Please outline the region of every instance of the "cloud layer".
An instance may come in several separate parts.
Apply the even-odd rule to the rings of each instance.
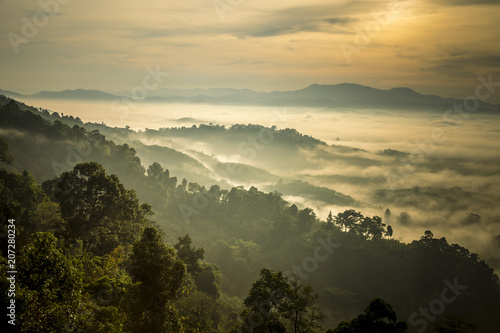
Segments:
[[[496,14],[498,1],[444,0],[437,2],[411,0],[403,1],[337,1],[315,0],[306,5],[301,1],[218,1],[219,9],[211,1],[197,0],[186,3],[170,1],[149,0],[144,2],[124,1],[69,1],[65,4],[52,0],[38,2],[24,1],[0,3],[0,33],[5,37],[0,42],[0,87],[21,92],[83,88],[110,91],[128,91],[143,76],[145,67],[159,65],[171,73],[171,79],[163,85],[170,88],[215,87],[249,88],[262,91],[296,89],[315,83],[328,84],[352,82],[383,88],[408,86],[422,93],[433,93],[448,97],[464,97],[469,95],[478,75],[499,74],[497,65],[499,54],[495,46],[499,37],[500,20]],[[341,45],[354,47],[348,58]],[[500,103],[498,93],[490,101]],[[51,12],[49,16],[37,15],[45,11]]]

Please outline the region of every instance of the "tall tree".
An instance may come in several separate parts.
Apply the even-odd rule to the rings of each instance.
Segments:
[[[298,277],[294,277],[288,284],[286,301],[282,307],[283,317],[288,320],[290,324],[291,332],[296,333],[307,333],[316,328],[320,328],[319,321],[323,319],[322,311],[315,305],[315,303],[319,296],[313,289],[311,286],[301,284]]]
[[[327,223],[327,227],[328,229],[332,229],[334,225],[334,219],[332,215],[332,212],[330,211],[327,218],[326,223]]]
[[[285,325],[281,322],[280,309],[285,301],[288,285],[286,276],[280,271],[276,272],[263,268],[260,273],[260,277],[253,285],[247,297],[244,301],[245,308],[242,313],[243,321],[241,332],[248,332],[263,333],[270,332],[285,332]]]
[[[243,319],[242,332],[287,332],[286,325],[287,323],[292,333],[302,333],[309,332],[313,329],[319,327],[318,321],[322,319],[321,311],[314,304],[318,297],[310,286],[303,286],[295,276],[292,281],[280,271],[274,272],[265,268],[260,271],[260,277],[253,285],[248,296],[244,301],[246,308],[242,314]]]
[[[110,252],[117,246],[121,244],[131,244],[145,224],[145,218],[150,212],[150,207],[146,205],[140,205],[134,191],[126,190],[116,175],[108,175],[101,165],[94,162],[77,164],[72,171],[63,173],[58,183],[55,195],[60,204],[62,217],[67,223],[66,227],[67,237],[71,240],[82,239],[84,253],[92,250],[98,254],[105,254]]]
[[[192,274],[196,278],[201,271],[201,267],[199,261],[203,260],[205,251],[202,247],[197,249],[193,246],[191,246],[192,241],[189,235],[187,234],[183,237],[178,237],[178,243],[173,246],[177,251],[178,257],[186,264],[188,273]]]
[[[133,247],[133,253],[131,257],[131,274],[134,285],[130,293],[127,307],[128,315],[128,326],[131,332],[149,332],[153,333],[174,332],[180,332],[180,322],[177,314],[171,303],[176,297],[178,291],[186,274],[186,266],[176,255],[174,249],[166,246],[157,229],[149,227],[144,230],[141,238]]]

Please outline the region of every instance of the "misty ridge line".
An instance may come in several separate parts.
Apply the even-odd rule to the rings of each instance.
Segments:
[[[74,147],[76,148],[72,151],[66,151],[66,158],[68,158],[72,161],[77,153],[81,155],[83,159],[87,153],[87,152],[84,147]],[[188,202],[189,207],[201,210],[205,207],[204,200],[201,199],[203,198],[195,197],[198,201]],[[408,211],[408,210],[409,208],[403,203],[400,204],[403,206],[397,205],[396,206],[401,210],[407,211],[411,214],[414,219],[415,215],[414,217],[414,211],[412,210]],[[146,91],[146,93],[149,93],[147,87],[149,87],[149,84],[153,85],[155,81],[151,79],[150,79],[145,82],[149,83],[144,88]],[[469,208],[469,212],[481,213],[482,216],[487,218],[487,216],[482,214],[481,210],[476,210],[471,208],[470,210]],[[137,87],[132,88],[131,91],[134,90],[135,92],[135,90],[139,91],[141,80],[136,81],[138,89],[134,89]],[[371,202],[371,197],[367,197],[367,194],[364,194],[365,198],[360,201],[366,201]],[[144,78],[150,78],[148,71],[144,71]],[[259,131],[261,131],[261,127],[255,129],[255,133],[253,133],[258,135]],[[235,145],[235,148],[230,151],[232,152],[238,152],[237,145]],[[326,187],[338,189],[332,184],[330,184]],[[353,190],[348,190],[347,192],[345,191],[340,191],[343,193],[347,193],[351,194],[354,192],[350,192]],[[317,207],[319,206],[307,204],[309,205],[306,206],[310,207],[314,207],[316,211]],[[242,140],[244,141],[241,142],[249,142],[249,140],[243,140],[244,139],[245,138],[239,138],[238,136],[238,140]],[[260,148],[260,145],[254,148],[255,152],[259,151],[258,148]],[[64,162],[65,160],[64,156],[63,155],[59,162]],[[148,133],[156,133],[158,132],[155,130],[150,130],[152,131],[148,131]],[[481,94],[485,94],[486,90],[481,90],[480,92]],[[187,177],[187,176],[184,178],[191,180],[193,180],[191,176]],[[379,172],[382,174],[382,178],[381,181],[384,182],[383,175],[382,171]],[[98,126],[100,130],[104,129],[105,127]],[[266,113],[266,117],[270,117],[270,113]],[[387,200],[383,201],[385,206],[388,201],[389,200]],[[162,135],[167,133],[163,133],[162,131],[159,131],[158,134],[161,132]],[[301,189],[303,192],[304,188],[302,185]],[[210,184],[213,184],[216,183],[211,181]],[[417,220],[419,220],[418,215],[417,213]],[[227,165],[223,165],[223,167],[227,167]],[[146,167],[149,164],[145,164]],[[231,165],[230,168],[234,168]],[[227,173],[231,175],[231,172]],[[354,197],[358,198],[358,195]],[[167,167],[170,169],[170,166]],[[167,73],[165,73],[166,77]],[[137,99],[138,103],[139,99]],[[173,130],[174,132],[177,130]],[[442,195],[446,195],[448,194],[444,194]],[[410,150],[407,151],[411,151],[411,148]],[[178,174],[175,175],[179,176]],[[68,162],[67,159],[66,162]],[[392,210],[392,205],[391,208]],[[464,214],[466,213],[465,211]]]
[[[319,275],[323,271],[327,269],[326,265],[318,266],[324,261],[328,260],[327,254],[334,254],[334,244],[332,243],[330,247],[319,247],[321,244],[317,237],[316,239],[319,245],[313,245],[314,251],[308,252],[304,252],[304,254],[309,256],[302,259],[302,261],[299,259],[296,263],[301,265],[306,271],[306,273],[315,274]],[[437,299],[430,302],[419,302],[431,311],[432,316],[434,312],[439,313],[445,310],[443,306],[449,302],[451,303],[453,296],[449,291],[439,294],[445,296],[446,298]],[[111,288],[112,289],[106,289],[97,293],[95,297],[97,302],[100,302],[104,304],[110,299],[112,300],[114,296],[115,289]],[[467,281],[467,285],[473,286],[473,284]],[[458,285],[455,288],[461,288],[462,284]],[[448,287],[449,283],[444,282],[446,287]],[[105,298],[108,294],[110,298]],[[73,327],[71,327],[71,331],[73,331]],[[461,278],[459,283],[462,283]]]
[[[461,103],[464,99],[446,98],[434,95],[424,95],[406,87],[399,87],[385,90],[352,83],[342,83],[334,85],[324,85],[314,84],[299,90],[260,92],[247,89],[220,88],[198,89],[171,89],[154,87],[140,97],[141,102],[207,104],[221,105],[280,106],[301,106],[335,108],[393,108],[410,110],[415,109],[423,109],[439,111],[446,110],[450,105]],[[124,102],[128,100],[133,101],[138,98],[131,91],[118,95],[96,90],[79,89],[58,91],[43,91],[33,94],[24,94],[0,89],[0,94],[13,98],[26,98],[72,100],[100,100],[111,101],[119,99]],[[481,100],[477,112],[500,113],[500,104],[491,104]]]

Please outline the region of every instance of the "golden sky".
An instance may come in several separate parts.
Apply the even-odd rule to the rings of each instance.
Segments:
[[[161,85],[166,88],[208,88],[213,87],[246,88],[261,91],[300,89],[315,83],[328,84],[351,82],[384,89],[405,86],[422,93],[461,98],[472,95],[477,84],[477,76],[493,74],[494,81],[500,81],[500,0],[418,0],[374,1],[320,0],[301,1],[227,0],[194,0],[186,1],[156,0],[135,1],[87,0],[0,0],[0,89],[29,93],[42,90],[95,89],[112,92],[130,91],[147,74],[146,67],[158,67],[171,74]],[[500,86],[489,102],[500,103]]]

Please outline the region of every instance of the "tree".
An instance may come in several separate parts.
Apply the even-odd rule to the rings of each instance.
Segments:
[[[382,237],[385,233],[385,227],[386,225],[382,222],[382,218],[381,218],[377,216],[372,217],[374,218],[368,219],[369,222],[367,228],[367,235],[373,239],[381,239]]]
[[[14,158],[8,153],[8,149],[9,145],[7,140],[3,137],[0,137],[0,163],[11,164],[14,160]]]
[[[392,227],[386,225],[379,216],[373,216],[372,218],[363,216],[361,213],[354,210],[347,210],[342,213],[338,213],[335,218],[335,222],[339,227],[343,227],[345,232],[365,237],[367,239],[380,239],[384,236],[391,237],[393,232]]]
[[[177,256],[186,264],[187,268],[187,272],[191,274],[196,278],[201,271],[201,267],[198,260],[203,260],[205,251],[202,247],[197,249],[193,246],[191,246],[192,241],[189,235],[187,234],[183,237],[178,237],[178,243],[173,246],[177,251]]]
[[[434,236],[433,234],[430,230],[426,230],[424,233],[424,236],[421,236],[421,240],[424,241],[424,240],[428,241],[432,240]]]
[[[290,327],[291,331],[295,333],[310,332],[311,329],[319,327],[318,322],[322,317],[320,310],[314,304],[318,297],[313,291],[312,287],[301,285],[297,277],[290,281],[281,271],[275,272],[265,268],[260,271],[260,278],[253,284],[248,296],[244,301],[246,308],[242,313],[243,320],[242,329],[243,332],[286,332],[286,323]]]
[[[220,297],[220,290],[222,279],[222,274],[217,266],[212,264],[205,264],[201,270],[195,281],[196,286],[198,290],[206,293],[211,296],[216,298]]]
[[[332,215],[332,212],[330,211],[326,221],[327,225],[328,230],[329,229],[332,229],[334,225],[334,219]]]
[[[298,215],[298,211],[299,211],[297,206],[294,204],[292,204],[288,209],[289,212],[291,216],[296,218]]]
[[[146,221],[146,216],[150,214],[150,208],[147,204],[140,206],[134,191],[126,190],[116,175],[108,175],[101,165],[94,162],[77,164],[72,171],[63,173],[58,183],[55,195],[60,204],[62,217],[66,222],[67,239],[74,241],[79,239],[83,241],[83,254],[92,250],[98,254],[110,253],[117,246],[123,244],[132,244],[137,235],[143,227]]]
[[[347,210],[342,213],[338,213],[335,219],[335,223],[340,227],[343,227],[345,232],[352,229],[353,228],[357,225],[361,224],[364,218],[362,214],[361,213],[351,209],[352,210]]]
[[[153,164],[148,167],[147,172],[148,177],[151,177],[155,179],[159,179],[163,173],[164,171],[160,164],[156,162],[153,163]]]
[[[134,284],[130,292],[127,308],[128,316],[128,321],[127,325],[131,332],[150,332],[154,333],[175,332],[180,331],[180,323],[177,313],[171,303],[176,297],[178,291],[186,274],[186,266],[176,255],[174,249],[165,245],[157,229],[149,227],[144,230],[140,240],[134,244],[131,259],[131,268],[130,273]]]
[[[33,241],[29,244],[21,255],[18,265],[25,272],[30,274],[18,274],[19,284],[20,313],[17,322],[20,332],[63,332],[69,318],[77,321],[79,314],[78,307],[82,299],[82,276],[79,269],[72,260],[68,259],[57,246],[57,240],[51,233],[36,233],[31,236]]]
[[[177,309],[182,313],[182,325],[185,332],[194,333],[202,332],[211,333],[217,332],[217,325],[214,321],[216,314],[217,302],[215,299],[204,293],[196,290],[192,290],[184,296],[177,300],[175,304]]]
[[[0,234],[7,231],[7,220],[14,217],[16,218],[17,239],[16,241],[19,247],[25,246],[29,240],[31,234],[41,231],[49,231],[55,234],[62,226],[62,221],[58,205],[50,201],[34,177],[27,170],[20,174],[11,173],[4,169],[0,169]],[[1,251],[7,251],[5,246]]]
[[[375,298],[364,311],[364,312],[350,322],[343,321],[333,330],[328,330],[328,333],[364,333],[368,332],[373,333],[402,333],[406,331],[408,327],[406,322],[397,321],[397,317],[391,305],[379,298]]]
[[[393,234],[393,230],[391,226],[389,224],[387,227],[387,232],[386,230],[385,236],[390,237],[392,237]]]
[[[249,332],[262,333],[271,331],[274,332],[285,332],[284,324],[280,320],[280,308],[285,301],[288,285],[286,276],[280,271],[275,273],[268,269],[263,268],[260,273],[260,277],[253,285],[247,297],[244,301],[245,308],[242,313],[243,322],[242,327],[242,332]]]
[[[305,209],[299,211],[297,221],[297,225],[300,231],[309,231],[314,223],[316,219],[316,216],[313,210],[309,208],[305,208]]]
[[[298,277],[294,277],[288,284],[287,301],[282,305],[283,317],[289,321],[292,333],[304,333],[311,332],[311,329],[320,328],[319,321],[323,319],[322,313],[315,303],[320,295],[314,292],[312,287],[307,285],[302,285],[299,281]]]
[[[234,327],[237,321],[238,308],[241,312],[241,304],[235,302],[239,298],[229,299],[231,298],[222,299],[218,299],[198,290],[191,290],[188,292],[183,292],[183,295],[175,302],[175,306],[182,315],[181,320],[182,320],[183,332],[192,333],[211,333],[230,332],[230,329]]]

